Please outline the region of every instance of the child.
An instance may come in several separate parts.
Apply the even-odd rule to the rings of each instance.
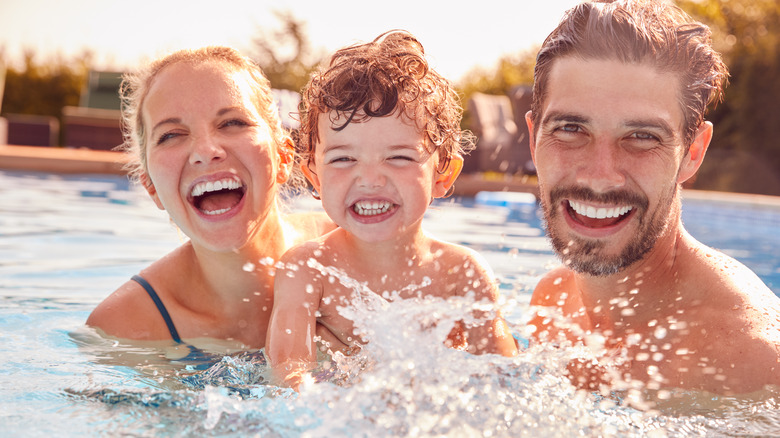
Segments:
[[[445,298],[473,294],[474,301],[496,302],[497,288],[486,265],[473,250],[431,238],[421,227],[423,216],[433,199],[447,196],[461,170],[464,139],[459,128],[461,112],[457,96],[448,81],[427,66],[422,45],[410,33],[395,31],[383,34],[371,43],[342,49],[332,57],[329,67],[314,75],[304,91],[301,115],[301,142],[306,154],[301,168],[321,198],[325,211],[339,228],[322,237],[291,249],[282,257],[275,281],[275,302],[265,350],[275,375],[296,389],[304,373],[316,365],[314,334],[319,322],[318,334],[343,350],[360,345],[353,332],[352,322],[339,314],[338,308],[350,304],[356,292],[320,267],[334,268],[379,295],[405,298],[431,296]],[[498,311],[475,315],[480,323],[468,327],[459,322],[448,337],[447,345],[475,353],[497,353],[509,356],[516,354],[516,345]],[[422,285],[411,289],[410,284]]]

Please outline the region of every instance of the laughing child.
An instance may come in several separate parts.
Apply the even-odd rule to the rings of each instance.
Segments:
[[[392,30],[370,43],[349,47],[336,52],[327,66],[314,75],[305,90],[301,107],[301,145],[305,151],[301,170],[321,197],[324,210],[339,227],[324,236],[291,249],[283,256],[275,280],[275,301],[265,350],[276,378],[297,389],[303,375],[316,366],[315,333],[328,341],[332,350],[354,348],[360,344],[352,322],[337,311],[357,298],[356,291],[335,278],[334,270],[366,286],[370,293],[400,299],[428,296],[443,298],[472,295],[474,300],[495,306],[498,291],[488,265],[472,250],[433,238],[422,229],[423,216],[434,198],[446,197],[463,166],[462,153],[473,147],[471,140],[460,131],[461,107],[451,84],[428,66],[421,43],[409,33]],[[476,323],[457,322],[445,344],[477,354],[496,353],[512,357],[516,352],[516,345],[497,309],[473,311]]]

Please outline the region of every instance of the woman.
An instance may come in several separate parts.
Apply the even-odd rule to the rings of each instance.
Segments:
[[[143,71],[126,77],[123,85],[124,105],[125,147],[135,158],[131,173],[142,183],[158,208],[166,210],[174,222],[190,240],[144,270],[105,299],[91,314],[86,323],[111,337],[135,340],[170,340],[195,346],[212,344],[213,339],[226,341],[230,349],[262,349],[273,304],[273,283],[274,263],[290,246],[318,236],[334,228],[324,215],[282,216],[278,204],[279,189],[289,178],[294,165],[293,142],[281,127],[268,82],[257,65],[231,48],[212,47],[195,50],[182,50],[156,61]]]

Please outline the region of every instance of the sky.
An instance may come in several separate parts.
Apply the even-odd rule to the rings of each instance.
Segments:
[[[87,50],[93,53],[93,63],[98,69],[127,70],[177,49],[214,45],[229,45],[251,56],[252,39],[262,32],[271,32],[280,28],[280,22],[273,11],[287,11],[304,22],[313,50],[326,54],[351,44],[370,41],[388,29],[406,29],[421,41],[432,65],[437,71],[457,82],[474,67],[491,68],[501,56],[524,52],[541,43],[558,22],[565,10],[577,4],[579,0],[475,0],[470,7],[460,6],[466,2],[415,0],[396,0],[387,2],[323,0],[134,0],[130,1],[102,0],[0,0],[0,51],[8,62],[19,62],[25,49],[32,49],[41,62],[58,53],[67,57],[76,56]]]

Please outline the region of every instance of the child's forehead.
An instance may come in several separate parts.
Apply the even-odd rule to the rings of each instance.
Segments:
[[[426,148],[427,137],[422,129],[415,123],[403,115],[396,113],[387,116],[377,117],[368,117],[363,114],[356,114],[352,117],[347,113],[333,111],[319,115],[318,127],[320,143],[326,146],[357,144],[392,144]]]

